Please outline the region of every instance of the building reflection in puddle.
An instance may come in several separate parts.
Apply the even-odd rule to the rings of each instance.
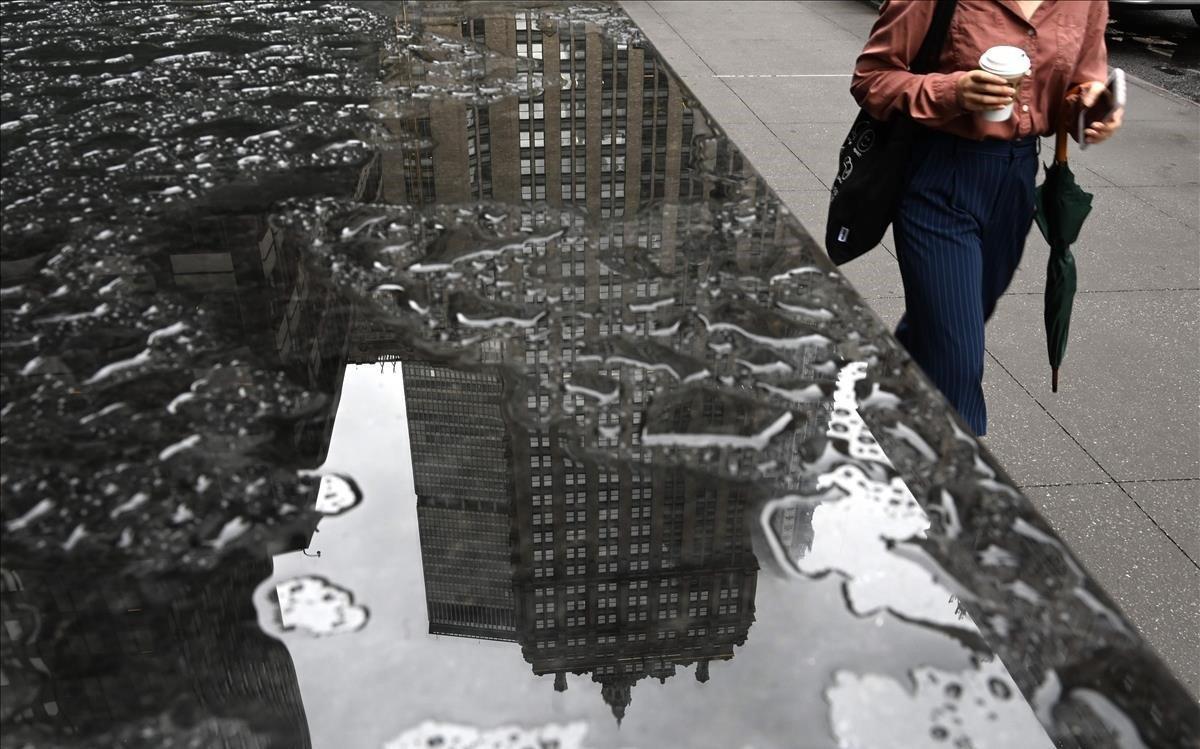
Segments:
[[[815,504],[846,463],[876,479],[894,478],[878,461],[878,446],[855,440],[834,447],[840,378],[856,361],[896,364],[884,339],[862,340],[874,321],[843,281],[812,264],[818,249],[784,222],[784,208],[649,51],[633,43],[620,11],[591,10],[541,26],[560,9],[487,11],[482,16],[460,17],[461,6],[404,4],[374,110],[389,131],[363,166],[324,172],[312,198],[257,196],[261,214],[226,208],[249,197],[244,185],[213,216],[178,221],[191,238],[171,236],[155,258],[166,302],[199,299],[224,357],[235,350],[239,367],[197,365],[195,352],[181,348],[179,370],[191,376],[170,390],[168,405],[128,388],[147,412],[185,415],[143,464],[183,471],[216,487],[186,495],[247,500],[162,510],[169,503],[144,502],[90,521],[93,538],[156,539],[164,550],[201,550],[234,566],[213,572],[209,583],[182,574],[152,601],[134,589],[152,590],[153,580],[93,585],[104,605],[154,611],[150,639],[122,618],[131,645],[100,645],[89,651],[104,657],[40,661],[63,684],[73,679],[72,663],[106,667],[146,686],[109,719],[136,722],[180,704],[198,714],[240,718],[248,708],[258,715],[235,727],[291,747],[308,741],[293,670],[279,644],[255,628],[340,637],[344,650],[330,673],[342,673],[346,654],[368,652],[354,638],[372,634],[367,607],[403,604],[416,565],[401,569],[390,559],[364,565],[388,578],[373,600],[355,601],[357,583],[318,574],[330,558],[262,586],[258,613],[246,608],[251,582],[270,574],[267,557],[308,547],[320,513],[356,511],[357,491],[327,476],[318,488],[308,471],[324,463],[347,365],[401,362],[429,633],[512,643],[547,688],[566,689],[573,674],[597,683],[618,722],[639,680],[665,680],[686,669],[702,683],[712,663],[732,659],[754,625],[760,561],[819,577],[827,569],[855,579],[878,570],[849,566],[812,520],[836,503]],[[902,714],[906,691],[871,662],[867,674],[839,671],[832,693],[827,682],[784,666],[815,697],[804,709],[830,706],[874,729],[871,695],[883,685]],[[901,619],[953,627],[958,619],[941,588],[922,617],[919,597],[848,597],[854,614],[888,608]],[[4,576],[8,600],[50,611],[59,587],[88,588],[91,577]],[[95,632],[69,629],[85,619],[112,621],[93,601],[70,610],[55,647],[92,646]],[[36,623],[5,609],[5,652],[27,660],[34,681],[41,655],[19,650]],[[443,653],[424,636],[387,673],[426,667]],[[202,697],[171,703],[172,685],[145,676],[183,662],[175,676]],[[372,466],[379,492],[365,503],[402,516],[380,500],[400,466]],[[119,667],[104,658],[147,643],[158,656]],[[785,619],[783,626],[826,627],[845,608]],[[27,701],[33,723],[64,711],[64,703]],[[800,496],[759,524],[757,515],[772,499]],[[906,581],[928,593],[930,576],[914,562]],[[72,704],[73,725],[88,731],[91,707]],[[872,533],[850,545],[890,555]],[[916,433],[899,423],[891,431],[928,452]],[[911,515],[889,541],[916,536]],[[764,594],[758,636],[772,621]],[[762,554],[757,541],[779,541],[778,554]],[[878,388],[863,401],[901,399]],[[741,688],[756,682],[770,651]],[[68,546],[74,522],[57,529]],[[362,421],[347,426],[372,440]],[[362,691],[379,692],[380,673]]]
[[[644,678],[666,679],[688,666],[698,681],[708,682],[710,661],[731,659],[752,628],[758,565],[751,545],[751,487],[743,482],[716,479],[685,465],[651,465],[642,441],[645,414],[668,368],[646,354],[663,335],[682,340],[669,318],[705,290],[665,275],[689,262],[680,246],[690,223],[714,220],[697,196],[726,188],[719,179],[702,177],[699,162],[741,184],[741,156],[713,149],[703,117],[647,50],[604,34],[600,27],[567,20],[543,31],[536,11],[466,18],[425,9],[419,25],[431,48],[463,44],[477,74],[505,80],[522,68],[531,73],[525,91],[487,106],[441,99],[387,121],[403,146],[385,154],[363,177],[379,201],[419,206],[492,200],[563,215],[569,230],[542,243],[535,261],[503,278],[480,278],[478,294],[488,299],[557,298],[564,312],[530,325],[526,333],[488,342],[478,365],[453,368],[393,350],[387,334],[358,329],[351,359],[361,362],[401,360],[403,367],[430,634],[513,641],[537,675],[553,674],[555,690],[568,689],[568,674],[591,676],[619,722],[630,703],[632,686]],[[676,400],[662,417],[680,432],[748,428],[750,419],[713,394],[698,390]],[[778,229],[772,215],[739,240],[749,272]],[[432,69],[419,65],[390,79],[392,86],[418,86]],[[600,339],[621,339],[624,350],[598,352],[587,344]],[[629,266],[661,270],[628,277]],[[749,199],[766,188],[750,182]]]
[[[630,703],[632,686],[645,676],[666,680],[680,667],[695,665],[695,679],[708,681],[708,661],[733,658],[734,646],[743,644],[754,618],[754,592],[758,567],[751,547],[745,489],[680,468],[638,470],[628,465],[571,459],[549,432],[524,430],[505,424],[501,414],[501,378],[487,372],[463,372],[416,363],[404,365],[404,374],[430,633],[517,641],[536,675],[555,674],[555,689],[566,690],[568,673],[590,675],[619,720]]]

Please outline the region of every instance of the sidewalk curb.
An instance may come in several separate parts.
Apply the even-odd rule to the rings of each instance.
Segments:
[[[1152,93],[1156,94],[1173,101],[1190,105],[1195,108],[1200,109],[1200,102],[1195,101],[1164,88],[1132,74],[1126,72],[1126,80]]]

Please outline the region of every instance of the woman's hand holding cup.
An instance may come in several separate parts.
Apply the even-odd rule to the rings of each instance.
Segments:
[[[994,111],[1003,109],[1014,101],[1016,91],[1005,78],[977,69],[968,72],[957,80],[957,96],[959,105],[966,111],[975,112]]]
[[[978,70],[972,71],[960,78],[961,102],[968,111],[978,112],[984,121],[1001,122],[1009,120],[1013,116],[1015,97],[1020,86],[1031,69],[1031,61],[1026,52],[1018,47],[999,45],[987,49],[980,58]]]

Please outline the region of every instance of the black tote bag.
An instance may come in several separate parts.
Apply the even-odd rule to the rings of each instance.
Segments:
[[[879,244],[893,218],[903,186],[912,142],[918,126],[904,113],[885,121],[877,120],[861,108],[840,150],[838,171],[831,189],[825,244],[828,254],[835,264],[843,264],[867,252]],[[956,5],[956,0],[937,0],[937,6],[922,44],[909,69],[916,74],[930,72],[936,67]]]

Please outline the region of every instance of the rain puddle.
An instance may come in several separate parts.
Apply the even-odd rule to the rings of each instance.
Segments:
[[[5,734],[21,745],[501,746],[752,745],[969,745],[1038,742],[1038,723],[1067,747],[1081,735],[1160,743],[1193,736],[1182,693],[1099,589],[937,397],[865,305],[616,6],[399,4],[230,1],[133,5],[4,3],[0,268],[3,542]]]

